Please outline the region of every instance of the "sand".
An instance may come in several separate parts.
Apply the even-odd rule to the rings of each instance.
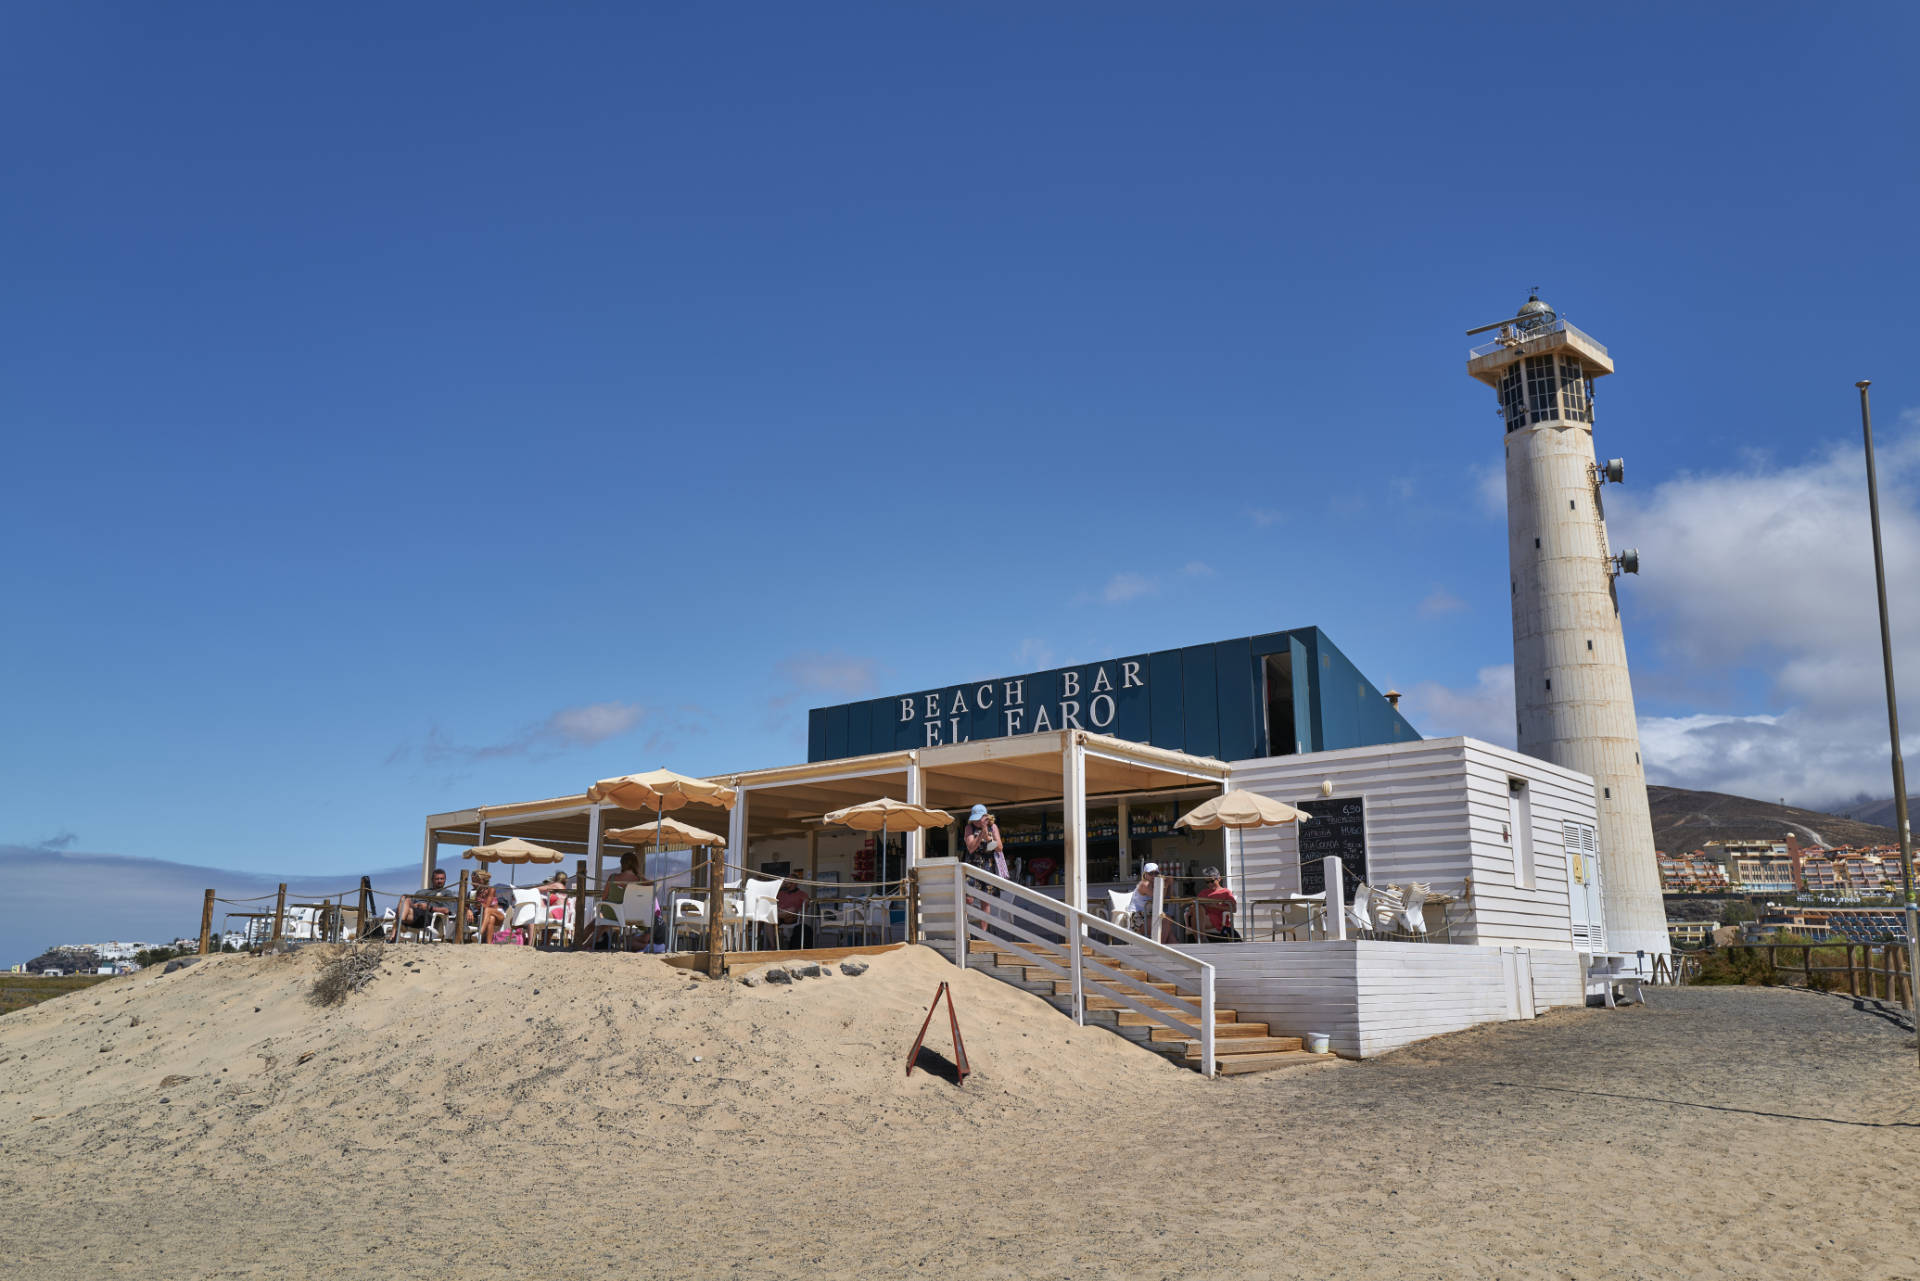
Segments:
[[[646,957],[402,945],[367,989],[330,1011],[307,1000],[320,956],[214,958],[171,975],[138,974],[0,1020],[0,1277],[662,1276],[723,1277],[1689,1277],[1920,1277],[1920,1087],[1909,1024],[1872,1003],[1784,990],[1661,990],[1650,1009],[1571,1011],[1438,1039],[1384,1058],[1209,1082],[1097,1029],[1078,1029],[1036,999],[914,948],[875,957],[869,973],[758,987],[693,978]],[[961,1088],[936,1072],[903,1073],[906,1051],[939,980],[953,980],[974,1073]],[[929,1044],[951,1053],[940,1023]]]

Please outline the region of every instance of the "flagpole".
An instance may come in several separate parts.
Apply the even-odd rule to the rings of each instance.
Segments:
[[[1879,618],[1889,723],[1896,820],[1900,848],[1905,908],[1904,914],[1908,956],[1908,1012],[1920,1021],[1920,995],[1914,990],[1920,979],[1920,909],[1916,903],[1911,826],[1898,715],[1894,666],[1877,491],[1877,481],[1869,399],[1870,379],[1856,382],[1860,397]]]

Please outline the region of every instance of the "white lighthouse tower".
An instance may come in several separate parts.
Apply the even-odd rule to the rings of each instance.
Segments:
[[[1598,466],[1593,441],[1593,381],[1615,368],[1605,347],[1561,318],[1534,294],[1512,319],[1469,332],[1499,331],[1496,339],[1469,352],[1468,374],[1496,389],[1504,425],[1518,750],[1591,775],[1598,793],[1597,846],[1607,951],[1651,957],[1670,952],[1616,586],[1618,574],[1638,572],[1638,552],[1609,550],[1601,486],[1624,478],[1620,459]]]

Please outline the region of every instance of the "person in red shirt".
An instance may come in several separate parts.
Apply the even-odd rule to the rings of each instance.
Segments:
[[[1239,935],[1232,925],[1232,918],[1237,906],[1237,900],[1223,884],[1219,869],[1212,867],[1203,869],[1202,878],[1206,887],[1198,896],[1202,901],[1199,907],[1204,920],[1202,941],[1239,941]]]
[[[808,894],[792,880],[784,881],[777,895],[777,913],[781,928],[789,931],[789,946],[801,949],[813,947],[813,930],[811,924],[804,920],[804,910],[808,900]]]

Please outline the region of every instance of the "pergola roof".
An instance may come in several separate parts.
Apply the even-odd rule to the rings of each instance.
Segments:
[[[908,769],[919,765],[924,804],[960,812],[978,801],[992,806],[1062,799],[1066,749],[1076,740],[1085,752],[1086,794],[1090,799],[1211,784],[1223,785],[1229,773],[1227,763],[1082,731],[1069,730],[779,767],[709,777],[741,789],[750,837],[803,834],[831,810],[884,796],[907,800]],[[479,808],[429,816],[426,828],[444,844],[477,844],[479,825],[484,818],[489,839],[511,835],[560,848],[585,851],[592,805],[582,794]],[[692,803],[674,812],[677,819],[717,831],[727,831],[727,811]],[[653,814],[601,808],[601,830],[643,824]]]

